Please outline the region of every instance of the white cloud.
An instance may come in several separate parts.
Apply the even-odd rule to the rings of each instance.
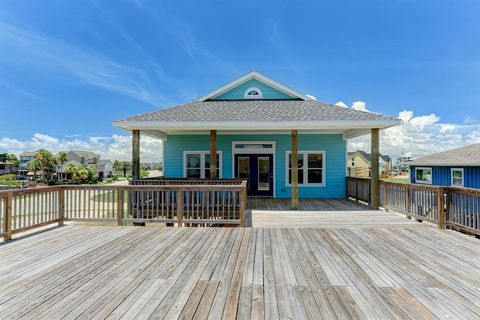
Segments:
[[[113,135],[110,137],[101,137],[95,136],[82,138],[77,135],[74,137],[56,138],[46,134],[39,133],[35,133],[30,139],[22,140],[6,137],[0,139],[0,152],[8,152],[18,154],[24,151],[32,151],[44,148],[54,153],[62,150],[66,151],[71,150],[83,150],[92,151],[101,155],[101,158],[115,160],[131,160],[131,137],[122,135]],[[143,136],[141,138],[141,162],[160,161],[162,156],[162,144],[159,140]]]
[[[399,113],[398,118],[402,120],[402,124],[398,126],[381,131],[380,142],[380,148],[382,153],[387,154],[393,157],[397,157],[404,153],[409,153],[416,157],[418,157],[453,148],[474,143],[480,143],[480,124],[467,124],[443,123],[439,117],[435,114],[414,116],[413,111],[405,110]],[[370,135],[360,137],[350,140],[349,147],[350,151],[360,149],[370,152]]]
[[[353,102],[352,107],[354,109],[360,111],[368,112],[370,111],[366,109],[366,103],[361,101],[355,101],[357,102]]]
[[[344,102],[340,101],[339,100],[338,102],[334,104],[337,106],[338,106],[346,108],[348,107]]]
[[[476,123],[476,119],[470,116],[468,116],[464,118],[464,123],[467,124],[471,124]]]

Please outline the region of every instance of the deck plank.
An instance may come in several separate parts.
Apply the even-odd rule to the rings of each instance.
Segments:
[[[363,212],[348,201],[332,201],[321,202],[322,214],[316,201],[306,202],[300,215],[270,224],[270,228],[205,228],[127,227],[68,225],[0,245],[0,274],[0,319],[18,318],[23,319],[146,319],[150,318],[189,319],[253,318],[258,319],[306,318],[317,319],[395,319],[480,318],[480,241],[456,232],[423,225],[394,216],[389,227],[390,214],[382,212]],[[318,228],[308,227],[299,221],[306,215]],[[347,210],[334,217],[334,207]],[[282,211],[276,218],[296,214]],[[282,208],[289,202],[281,201],[273,205]],[[268,202],[262,201],[258,205],[268,206]]]

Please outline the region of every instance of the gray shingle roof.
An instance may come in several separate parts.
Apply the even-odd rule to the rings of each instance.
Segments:
[[[437,153],[427,156],[416,159],[409,163],[410,166],[480,166],[480,143],[478,143],[441,152]]]
[[[378,114],[351,109],[310,100],[307,101],[299,100],[230,100],[228,101],[211,101],[193,102],[130,117],[119,120],[119,122],[126,121],[170,121],[174,122],[189,121],[318,121],[341,120],[393,120],[393,118]]]
[[[348,152],[348,155],[352,155],[357,152],[359,152],[367,161],[371,162],[371,154],[366,152],[362,150],[358,150],[354,152]],[[387,162],[391,159],[390,158],[388,155],[384,155],[380,154],[379,156],[383,161]]]

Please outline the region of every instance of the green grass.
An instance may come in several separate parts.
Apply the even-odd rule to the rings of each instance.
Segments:
[[[404,176],[400,176],[385,178],[382,179],[383,181],[395,183],[408,184],[410,183],[410,179],[408,175]]]
[[[102,194],[99,194],[91,197],[90,200],[101,202],[106,201],[104,202],[116,203],[117,201],[118,196],[116,195],[119,193],[112,191],[107,191]],[[126,202],[128,198],[127,191],[124,191],[124,202]]]

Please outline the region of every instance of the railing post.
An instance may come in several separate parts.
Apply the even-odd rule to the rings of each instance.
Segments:
[[[177,215],[177,223],[178,227],[180,227],[184,224],[182,222],[184,211],[184,193],[182,188],[178,188],[177,191],[177,211],[176,209]]]
[[[4,238],[5,241],[8,241],[12,239],[12,213],[13,193],[11,192],[10,191],[7,195],[5,207],[4,228],[5,235]]]
[[[240,191],[240,202],[239,211],[240,225],[241,227],[245,227],[246,225],[246,219],[245,215],[247,198],[246,189],[246,185],[245,187],[242,183],[242,187]]]
[[[357,177],[355,180],[355,196],[357,203],[359,200],[359,181]]]
[[[411,213],[410,206],[410,185],[407,185],[405,188],[406,192],[405,197],[405,213],[407,218],[410,219],[411,219],[410,211]]]
[[[122,188],[118,188],[117,191],[117,213],[116,211],[117,219],[117,224],[118,226],[122,226],[123,217],[124,207],[124,191]]]
[[[383,182],[384,190],[383,202],[383,206],[386,212],[387,211],[388,213],[388,186],[387,182]]]
[[[63,187],[59,187],[58,194],[58,212],[59,224],[60,226],[64,224],[65,214],[65,192]]]
[[[438,217],[438,228],[443,229],[445,228],[445,203],[444,198],[445,200],[444,194],[444,190],[445,189],[441,188],[437,191],[437,197]]]

